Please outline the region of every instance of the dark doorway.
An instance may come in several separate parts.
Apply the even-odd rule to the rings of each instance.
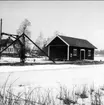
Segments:
[[[50,46],[50,57],[55,60],[62,60],[67,59],[67,46]]]
[[[81,51],[81,60],[85,59],[85,51]]]

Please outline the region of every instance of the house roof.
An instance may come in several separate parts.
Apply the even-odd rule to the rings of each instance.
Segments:
[[[8,38],[6,39],[1,39],[1,45],[0,43],[1,47],[6,47],[8,43],[9,45],[12,41],[13,43],[13,40]]]
[[[84,39],[75,38],[66,36],[58,35],[49,43],[48,42],[48,46],[56,37],[59,37],[63,42],[67,44],[67,45],[80,47],[91,48],[98,49],[88,41]]]

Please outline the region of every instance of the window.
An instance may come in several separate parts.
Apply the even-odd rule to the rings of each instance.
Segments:
[[[9,52],[11,52],[11,48],[9,48]]]
[[[13,48],[11,48],[11,52],[13,52]]]
[[[91,50],[88,50],[88,56],[91,56]]]
[[[10,48],[8,48],[8,54],[10,52]]]
[[[73,56],[77,56],[77,49],[73,49]]]

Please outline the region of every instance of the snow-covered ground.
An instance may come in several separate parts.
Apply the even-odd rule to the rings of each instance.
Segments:
[[[18,66],[0,66],[0,87],[3,86],[3,85],[7,79],[7,78],[10,74],[10,76],[8,80],[7,85],[8,87],[11,83],[12,84],[12,88],[18,93],[19,91],[23,91],[24,89],[32,87],[32,88],[37,87],[43,87],[47,89],[47,88],[56,89],[56,90],[59,89],[59,84],[64,85],[68,88],[71,88],[87,84],[88,85],[90,86],[94,84],[94,85],[99,87],[100,86],[104,85],[104,64],[94,65],[81,65],[63,64],[58,64],[56,65],[52,64],[48,64],[46,65],[42,65]],[[19,59],[17,58],[11,58],[7,57],[9,58],[3,58],[2,57],[1,62],[19,62]],[[39,62],[44,63],[45,58],[37,59],[39,58],[35,59],[35,62]],[[104,61],[104,58],[102,57],[95,57],[95,60],[100,61],[100,60]],[[26,62],[34,62],[34,58],[30,59],[28,58]],[[89,104],[89,101],[88,100],[85,102]],[[81,101],[78,102],[81,103]],[[21,86],[23,87],[20,87]]]
[[[13,85],[14,86],[18,88],[19,86],[20,85],[29,86],[33,86],[50,87],[55,88],[60,85],[59,84],[59,83],[68,87],[73,87],[73,85],[77,85],[86,84],[90,85],[94,83],[96,86],[104,84],[104,64],[94,65],[77,65],[65,64],[53,65],[50,64],[46,65],[42,65],[24,66],[0,66],[0,86],[2,86],[5,82],[9,74],[11,74],[9,78],[8,83],[9,84],[13,82],[14,82]],[[9,60],[13,62],[16,60],[19,61],[19,59],[15,59],[11,60],[10,58],[3,58],[1,59],[7,61]],[[44,61],[45,60],[41,60],[40,61]],[[39,60],[38,58],[37,61],[39,61]],[[32,61],[34,60],[32,59],[31,59]],[[101,60],[100,58],[99,60]]]
[[[34,63],[34,62],[37,63],[42,63],[47,62],[51,62],[53,61],[48,61],[46,57],[42,57],[44,58],[26,58],[26,62],[31,63],[29,62]],[[3,63],[9,63],[7,62],[11,63],[20,62],[20,58],[16,58],[8,57],[1,57],[0,62]]]
[[[99,56],[95,56],[94,60],[99,61],[101,60],[104,61],[104,56],[103,56],[97,55]]]
[[[26,61],[27,62],[35,63],[33,62],[38,63],[42,63],[46,62],[51,63],[53,61],[49,61],[47,60],[48,58],[47,57],[44,57],[40,58],[27,58]],[[20,59],[19,58],[5,57],[1,57],[0,62],[3,63],[7,63],[10,62],[8,63],[20,62]],[[94,59],[96,61],[100,61],[100,60],[104,61],[104,56],[95,56]],[[61,62],[62,62],[62,61],[61,60]]]

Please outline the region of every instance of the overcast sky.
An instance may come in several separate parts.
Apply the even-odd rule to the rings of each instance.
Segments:
[[[32,40],[35,40],[39,36],[40,32],[45,36],[43,37],[51,37],[53,36],[55,31],[58,31],[64,35],[74,37],[87,39],[99,49],[104,49],[104,2],[102,1],[0,1],[0,18],[4,19],[3,20],[3,31],[8,33],[12,33],[16,34],[16,31],[19,27],[22,21],[26,18],[31,22],[31,28],[30,26],[31,36]]]

